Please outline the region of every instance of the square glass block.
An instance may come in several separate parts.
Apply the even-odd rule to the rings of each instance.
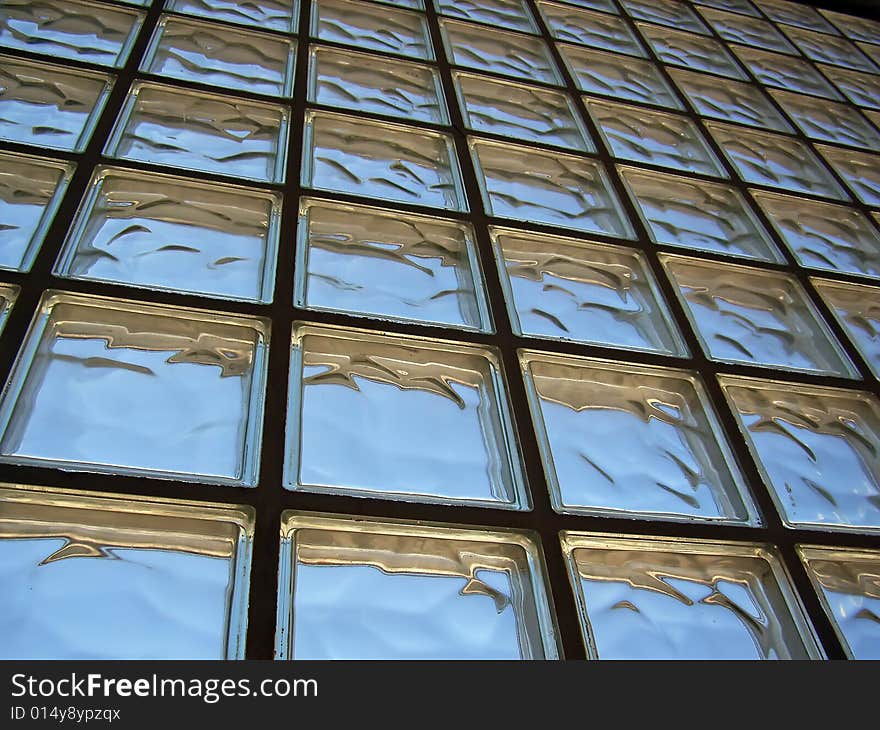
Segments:
[[[3,11],[0,15],[0,46],[13,49],[40,53],[60,59],[65,58],[107,66],[123,66],[145,16],[144,13],[104,4],[81,2],[75,0],[40,0],[39,4],[28,0],[3,0]]]
[[[448,124],[448,116],[439,73],[434,67],[390,58],[378,58],[372,55],[313,45],[309,50],[309,62],[308,101],[335,107],[439,124]]]
[[[678,290],[679,297],[707,355],[714,360],[856,378],[857,373],[795,278],[785,273],[664,254],[660,254],[660,259]]]
[[[264,320],[48,290],[43,296],[0,401],[0,462],[48,467],[72,471],[101,472],[235,486],[256,486],[268,343],[268,322]]]
[[[312,0],[311,17],[311,36],[322,40],[340,43],[364,50],[371,50],[426,60],[434,60],[434,53],[424,14],[348,0]]]
[[[0,152],[0,231],[0,268],[21,271],[29,271],[56,212],[73,173],[74,165],[10,152]]]
[[[490,332],[492,325],[473,230],[469,225],[431,217],[305,198],[300,203],[294,299],[297,307],[376,317],[384,319],[446,325],[454,328]]]
[[[812,139],[859,147],[870,150],[880,150],[880,133],[856,110],[849,105],[773,89],[771,95],[805,135]]]
[[[472,138],[468,139],[486,210],[489,215],[630,239],[635,236],[602,164],[592,159]]]
[[[20,287],[8,284],[0,283],[0,333],[2,333],[4,327],[7,319],[20,291]]]
[[[811,277],[811,282],[875,375],[880,378],[880,288],[851,283],[846,283]]]
[[[285,32],[296,32],[299,13],[298,0],[250,0],[243,2],[236,0],[166,0],[165,9],[213,20],[219,20],[256,28],[269,29]]]
[[[782,263],[784,260],[740,193],[731,186],[619,165],[618,171],[646,226],[650,237],[655,243],[704,251],[711,251],[739,257]]]
[[[80,152],[85,148],[106,101],[114,80],[109,75],[9,57],[0,55],[0,139],[52,149]]]
[[[792,132],[792,127],[779,112],[759,86],[730,79],[678,69],[669,69],[670,76],[701,116],[731,122],[778,131]]]
[[[146,82],[134,82],[104,151],[108,156],[183,169],[233,176],[263,182],[284,182],[289,110],[279,105],[180,89]]]
[[[581,151],[595,151],[595,147],[579,117],[573,102],[567,94],[545,88],[528,86],[518,82],[509,82],[463,72],[453,71],[453,77],[465,125],[473,131],[495,134],[526,142],[533,142]]]
[[[822,72],[840,91],[849,101],[858,106],[880,110],[880,75],[863,73],[838,67],[818,65]]]
[[[861,532],[880,532],[880,401],[872,394],[867,392],[729,376],[717,376],[758,467],[785,524],[790,527]]]
[[[693,122],[688,117],[610,102],[596,100],[585,97],[584,104],[597,124],[605,142],[615,157],[622,159],[720,177],[728,176]]]
[[[715,30],[721,37],[729,42],[740,43],[765,49],[785,53],[797,54],[797,50],[773,24],[761,19],[713,9],[700,8],[700,12],[702,16]]]
[[[628,25],[622,18],[612,15],[584,10],[570,6],[538,0],[537,6],[553,37],[559,40],[636,56],[644,57],[646,53],[641,43]],[[626,63],[623,58],[620,63]]]
[[[756,0],[756,5],[771,19],[778,23],[832,34],[836,32],[816,10],[803,4],[789,0]]]
[[[843,200],[848,198],[833,176],[807,144],[795,138],[711,121],[706,123],[707,129],[745,182]]]
[[[579,612],[582,632],[590,659],[642,660],[646,659],[711,660],[819,659],[824,657],[782,561],[774,546],[749,543],[617,536],[564,531],[562,543]]]
[[[848,37],[852,40],[876,44],[880,44],[880,21],[833,11],[822,8],[818,10],[826,19],[830,21]]]
[[[557,85],[562,82],[547,44],[540,39],[520,34],[493,29],[473,24],[441,19],[440,26],[447,57],[455,65],[510,77]]]
[[[302,184],[308,187],[345,193],[376,199],[395,201],[450,210],[464,211],[468,209],[452,137],[434,131],[316,111],[307,111],[305,118],[304,160],[302,171]]]
[[[813,61],[846,67],[855,70],[873,73],[878,73],[880,69],[851,42],[840,36],[830,35],[791,27],[787,27],[785,31],[788,36],[805,56]]]
[[[287,489],[419,502],[530,510],[499,354],[491,348],[405,336],[299,323],[294,325],[287,423],[287,456],[284,481]]]
[[[296,46],[296,41],[278,36],[168,15],[161,17],[140,66],[141,71],[165,77],[185,80],[228,89],[236,89],[273,96],[290,96],[292,92]]]
[[[555,628],[541,547],[531,533],[489,528],[476,529],[428,523],[378,522],[355,517],[342,517],[285,511],[282,515],[276,655],[280,659],[559,659]]]
[[[573,341],[633,350],[658,352],[674,355],[686,355],[687,351],[669,314],[648,263],[641,253],[633,249],[490,226],[490,233],[502,278],[502,283],[513,329],[516,334],[548,339]]]
[[[435,6],[441,14],[460,19],[528,33],[536,33],[538,29],[524,0],[434,0]]]
[[[815,147],[844,181],[857,198],[867,205],[876,207],[880,207],[880,155],[871,153],[817,144]]]
[[[609,13],[619,14],[619,10],[613,0],[559,0],[561,3],[591,10],[597,10]]]
[[[710,7],[717,9],[729,11],[751,16],[759,16],[758,12],[749,0],[692,0],[696,5]]]
[[[54,271],[57,276],[75,279],[106,281],[135,287],[214,296],[218,298],[271,303],[281,214],[281,196],[225,184],[221,185],[109,167],[99,167],[94,173]]]
[[[819,73],[813,65],[801,58],[749,47],[733,45],[732,49],[739,59],[762,84],[795,92],[810,94],[830,99],[839,100],[840,96],[831,84]]]
[[[848,206],[820,202],[762,191],[752,190],[751,195],[757,202],[779,235],[802,266],[871,277],[880,279],[880,233],[862,213]]]
[[[848,657],[857,660],[880,660],[880,555],[880,551],[823,547],[798,544],[797,550],[823,606]]]
[[[666,27],[641,23],[635,23],[641,34],[651,46],[660,60],[673,66],[681,66],[694,70],[712,73],[722,76],[745,80],[746,75],[720,41],[703,36],[674,30]]]
[[[701,20],[687,4],[678,0],[621,0],[622,5],[631,18],[675,28],[680,30],[708,35],[709,31]]]
[[[650,61],[632,58],[627,59],[625,63],[621,63],[621,57],[617,54],[594,50],[578,46],[558,43],[557,48],[580,90],[613,98],[617,100],[654,104],[675,109],[683,109],[682,105],[675,93],[659,71],[656,65]]]
[[[695,373],[568,356],[556,356],[531,350],[519,353],[554,510],[559,513],[755,525],[760,521],[701,381]]]
[[[244,659],[254,515],[252,507],[0,484],[0,575],[4,588],[0,597],[0,659],[104,660],[121,659]]]

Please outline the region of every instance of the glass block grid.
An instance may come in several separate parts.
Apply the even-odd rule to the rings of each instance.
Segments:
[[[523,658],[692,657],[695,645],[716,657],[880,658],[875,591],[860,578],[877,575],[880,511],[880,32],[865,19],[783,0],[398,0],[199,0],[16,2],[0,20],[0,382],[0,511],[0,553],[10,558],[0,609],[0,640],[16,656]],[[132,618],[128,630],[96,641],[89,621],[66,623],[57,647],[18,629],[24,621],[57,622],[32,596],[106,580],[117,573]],[[146,604],[164,601],[204,562],[204,593],[183,592],[177,613],[151,645],[157,621]],[[144,575],[134,523],[148,525],[156,577]],[[367,642],[344,604],[356,605],[379,631]],[[194,615],[202,631],[184,643],[176,637]],[[638,612],[650,617],[655,630],[639,634]]]

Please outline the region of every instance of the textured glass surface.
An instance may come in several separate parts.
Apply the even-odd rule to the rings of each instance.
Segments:
[[[308,101],[348,109],[392,116],[407,120],[415,120],[446,124],[448,117],[438,72],[430,66],[389,58],[378,59],[371,55],[314,45],[310,50]]]
[[[448,504],[465,504],[522,510],[530,507],[524,485],[499,356],[494,349],[400,335],[383,335],[365,331],[297,324],[294,328],[287,426],[287,462],[285,466],[285,486],[290,489]]]
[[[823,76],[817,72],[814,66],[800,58],[744,46],[732,46],[733,50],[741,61],[760,82],[768,86],[839,100],[839,95]]]
[[[500,74],[505,76],[559,85],[560,78],[549,49],[543,40],[519,34],[493,29],[473,24],[441,19],[441,29],[448,58],[454,64],[468,68]]]
[[[816,144],[816,148],[842,178],[859,200],[868,205],[880,207],[880,155],[864,152]]]
[[[818,11],[829,20],[847,36],[853,40],[880,44],[880,21],[846,14],[822,8]]]
[[[490,232],[498,261],[513,329],[516,333],[543,338],[576,341],[622,348],[683,355],[687,352],[667,311],[649,266],[643,255],[632,249],[508,229],[491,227]]]
[[[784,273],[661,254],[660,258],[677,287],[688,315],[707,353],[712,359],[853,377],[856,373],[795,278]]]
[[[296,31],[299,12],[297,0],[248,0],[244,3],[237,0],[167,0],[165,9],[215,20],[221,20],[237,24],[286,32]]]
[[[537,5],[553,37],[561,41],[565,41],[616,52],[639,56],[646,55],[641,43],[626,23],[620,18],[613,15],[585,10],[566,5],[538,0]]]
[[[782,91],[773,90],[771,94],[787,114],[798,126],[805,135],[815,140],[833,142],[869,149],[880,150],[880,133],[872,127],[858,111],[845,104]]]
[[[80,151],[84,149],[109,94],[112,81],[111,77],[100,73],[76,70],[51,64],[39,63],[0,56],[0,139],[34,145],[40,148]]]
[[[636,23],[639,30],[661,60],[674,66],[681,66],[698,71],[703,71],[738,79],[746,79],[745,75],[733,58],[719,41],[699,35],[674,30],[666,27],[641,23]]]
[[[421,13],[389,8],[374,4],[347,0],[312,0],[311,36],[323,40],[337,42],[365,50],[372,50],[428,60],[435,58],[424,17]]]
[[[486,209],[490,215],[627,238],[633,238],[632,228],[622,212],[605,170],[600,163],[590,159],[470,138],[469,143],[480,183]]]
[[[653,241],[657,243],[781,263],[782,259],[740,193],[727,185],[665,174],[631,167],[619,166],[618,170],[633,199]]]
[[[109,66],[122,66],[144,17],[143,13],[104,4],[80,2],[76,0],[43,0],[36,2],[29,0],[4,0],[0,17],[0,46],[40,53],[58,58],[69,58],[85,62]]]
[[[880,288],[815,278],[811,278],[811,282],[822,297],[865,360],[873,372],[880,378]]]
[[[104,152],[108,156],[179,168],[222,174],[260,181],[281,182],[284,176],[288,117],[287,109],[276,105],[140,82],[134,82]]]
[[[533,20],[524,0],[434,0],[436,6],[442,14],[452,17],[502,28],[530,33],[536,32],[536,26]]]
[[[873,63],[851,42],[840,36],[830,35],[797,28],[786,28],[786,33],[808,59],[818,62],[842,66],[855,70],[877,73],[880,69]]]
[[[472,131],[496,134],[527,142],[534,142],[582,151],[595,151],[595,147],[579,118],[573,102],[567,95],[557,91],[494,79],[462,72],[452,72],[465,123]]]
[[[457,328],[487,331],[492,329],[473,231],[469,225],[392,211],[304,198],[300,205],[299,237],[295,270],[295,304],[300,307],[337,311],[389,319],[448,325]]]
[[[5,485],[0,485],[0,578],[4,587],[0,597],[0,659],[244,659],[254,513],[251,507]]]
[[[675,28],[685,31],[696,33],[709,34],[706,26],[686,3],[679,0],[621,0],[621,4],[632,18]]]
[[[820,31],[827,33],[835,33],[834,29],[823,19],[815,9],[790,0],[756,0],[756,5],[770,18],[776,22],[793,26]]]
[[[237,187],[197,182],[163,175],[133,172],[117,168],[99,167],[94,174],[55,269],[57,275],[70,278],[106,281],[139,287],[204,294],[223,298],[265,302],[271,302],[281,207],[280,196]]]
[[[798,546],[797,550],[818,593],[822,604],[849,657],[860,660],[880,660],[880,551],[829,548],[818,546]]]
[[[558,654],[541,550],[531,536],[510,530],[471,529],[429,524],[412,525],[287,511],[282,514],[276,656],[281,659],[556,659]]]
[[[694,3],[701,6],[705,6],[723,10],[730,11],[752,16],[758,16],[758,12],[754,7],[749,0],[693,0]]]
[[[560,0],[562,3],[592,10],[598,10],[610,13],[618,13],[619,11],[613,0]]]
[[[686,521],[706,521],[755,524],[757,517],[738,472],[702,383],[693,372],[624,365],[618,362],[552,355],[531,351],[519,351],[554,508],[557,512]]]
[[[719,375],[722,387],[732,406],[757,464],[783,518],[789,526],[857,531],[880,531],[880,404],[874,395],[865,392]]]
[[[276,96],[290,96],[292,92],[296,45],[294,41],[276,36],[173,16],[163,16],[159,21],[150,44],[140,66],[141,70],[166,77],[187,80],[228,89],[235,89]]]
[[[864,73],[838,67],[820,65],[819,67],[824,75],[828,77],[846,98],[856,105],[874,109],[880,109],[880,75]]]
[[[812,201],[801,198],[753,190],[751,193],[785,243],[803,266],[880,278],[880,234],[867,217],[853,208],[841,205]]]
[[[687,117],[625,105],[585,98],[584,103],[599,127],[604,139],[615,157],[681,170],[723,177],[727,176],[695,125]]]
[[[755,46],[769,50],[787,53],[796,53],[795,47],[771,23],[761,19],[713,9],[700,8],[700,12],[704,19],[727,41]]]
[[[50,291],[45,293],[10,377],[0,407],[0,461],[84,471],[116,473],[238,486],[255,486],[257,477],[268,330],[263,320],[157,305]]]
[[[794,138],[715,122],[707,122],[706,126],[743,180],[747,182],[844,200],[846,196],[841,187],[820,160],[805,143]]]
[[[432,131],[321,112],[307,111],[302,183],[306,186],[381,199],[454,210],[467,210],[452,137]]]
[[[869,43],[856,42],[855,46],[863,52],[873,63],[877,69],[872,72],[874,73],[880,73],[880,46]]]
[[[0,334],[2,332],[10,312],[20,291],[20,287],[8,284],[0,283]]]
[[[29,270],[56,212],[73,172],[73,165],[9,152],[0,152],[0,268],[24,271]]]
[[[591,659],[685,659],[698,660],[815,659],[823,656],[780,558],[772,546],[747,543],[709,542],[562,532],[562,542],[579,611],[584,641]]]

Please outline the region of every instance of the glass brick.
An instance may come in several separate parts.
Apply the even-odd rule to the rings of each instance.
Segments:
[[[573,341],[631,350],[658,352],[673,355],[686,355],[687,351],[669,314],[648,263],[641,253],[633,249],[510,229],[489,227],[513,330],[516,334],[548,339]]]
[[[643,46],[626,22],[620,18],[610,14],[593,12],[565,5],[538,0],[537,6],[553,37],[559,40],[641,57],[646,56]]]
[[[490,215],[631,239],[635,237],[603,166],[597,161],[587,158],[470,138],[469,143],[479,182],[485,208]]]
[[[811,277],[811,282],[875,375],[880,377],[880,288],[852,283],[847,283]]]
[[[840,95],[816,69],[812,64],[800,58],[750,47],[733,45],[732,49],[739,59],[762,84],[790,91],[809,94],[839,101]]]
[[[847,149],[816,144],[816,148],[848,186],[858,199],[867,205],[874,206],[880,206],[880,155]]]
[[[761,19],[718,10],[701,8],[700,12],[702,16],[715,30],[722,38],[730,42],[759,47],[770,51],[797,54],[796,49],[773,24]]]
[[[287,460],[285,466],[285,485],[287,489],[409,501],[522,510],[531,508],[526,492],[499,353],[490,348],[405,336],[298,323],[294,326],[287,424]]]
[[[823,547],[798,544],[797,550],[823,606],[849,659],[872,660],[880,659],[880,579],[880,551]]]
[[[441,124],[449,124],[439,73],[433,67],[389,58],[378,60],[375,56],[312,45],[310,55],[308,101],[352,110]]]
[[[447,16],[478,23],[529,33],[537,33],[537,28],[524,0],[434,0],[435,5],[440,13]]]
[[[99,73],[0,56],[0,139],[52,149],[80,152],[85,148],[110,92],[114,77]]]
[[[678,290],[679,297],[707,355],[714,360],[856,378],[857,373],[795,278],[785,273],[664,254],[660,254],[660,259]]]
[[[243,3],[236,0],[167,0],[165,9],[213,20],[219,20],[256,28],[269,29],[285,32],[296,32],[299,13],[298,0],[249,0]]]
[[[880,44],[880,21],[846,14],[826,9],[820,7],[819,12],[852,40]]]
[[[295,303],[297,307],[348,313],[398,321],[411,321],[489,332],[492,327],[473,230],[469,225],[435,218],[306,198],[301,201],[295,284]]]
[[[810,30],[820,31],[824,33],[835,33],[834,28],[829,25],[815,9],[800,3],[786,0],[757,0],[756,4],[769,18],[775,22]]]
[[[251,318],[52,291],[45,292],[0,401],[0,462],[48,467],[72,471],[101,472],[235,486],[256,486],[268,342],[268,321]]]
[[[726,173],[694,124],[687,117],[635,107],[585,98],[584,103],[597,124],[606,144],[617,158],[713,176],[727,177]]]
[[[671,27],[690,32],[708,35],[709,31],[700,19],[687,4],[678,0],[621,0],[621,3],[626,11],[632,18],[648,22]]]
[[[356,518],[285,511],[282,515],[276,655],[279,659],[555,659],[559,656],[542,552],[532,533],[487,528],[475,529],[430,523],[378,522]]]
[[[140,67],[141,71],[169,78],[186,80],[227,89],[235,89],[275,96],[290,96],[292,92],[296,45],[295,41],[268,34],[254,32],[173,16],[161,16],[155,31]]]
[[[618,170],[647,228],[651,240],[656,243],[691,249],[716,252],[739,257],[782,263],[782,258],[741,194],[735,189],[727,185],[665,174],[632,167],[619,166]]]
[[[94,174],[54,270],[55,275],[74,279],[102,281],[143,288],[200,294],[244,301],[271,302],[281,214],[281,195],[142,172],[100,166]]]
[[[754,17],[760,14],[748,0],[693,0],[694,4],[701,6],[711,7],[717,9],[740,13]]]
[[[619,11],[613,0],[559,0],[561,3],[591,10],[597,10],[609,13],[617,14]]]
[[[864,53],[878,69],[873,72],[875,73],[880,73],[880,46],[870,43],[855,42],[855,46]]]
[[[0,659],[102,660],[121,659],[244,659],[254,515],[252,507],[14,485],[0,485],[0,561],[4,588],[0,602]]]
[[[433,131],[315,111],[307,111],[302,182],[304,186],[367,197],[466,212],[467,206],[452,138]]]
[[[73,164],[8,152],[0,152],[0,238],[0,268],[10,270],[29,271],[57,210],[73,172]]]
[[[649,43],[660,60],[673,66],[681,66],[694,70],[712,73],[722,76],[745,80],[746,76],[733,58],[721,43],[712,38],[674,30],[666,27],[639,23],[635,23],[645,40]]]
[[[595,148],[570,98],[564,93],[539,87],[531,87],[518,82],[514,83],[456,71],[453,76],[463,117],[467,127],[474,131],[500,135],[520,141],[533,142],[575,150],[594,152]]]
[[[880,75],[869,74],[838,67],[819,65],[820,70],[854,105],[880,110]]]
[[[875,532],[880,530],[880,402],[870,393],[859,391],[728,376],[718,376],[763,478],[786,526],[812,529]]]
[[[2,332],[12,308],[20,292],[20,287],[4,283],[0,283],[0,334]]]
[[[786,33],[804,55],[813,61],[846,67],[850,69],[874,73],[880,71],[854,44],[842,37],[795,28],[786,28]]]
[[[805,135],[815,140],[833,142],[870,149],[880,149],[880,134],[854,109],[848,105],[782,91],[771,91],[771,95]]]
[[[143,13],[104,4],[95,4],[70,0],[40,0],[39,4],[27,0],[3,0],[3,11],[0,15],[0,46],[8,48],[40,53],[60,59],[65,58],[107,66],[123,66],[145,16]]]
[[[134,82],[103,153],[112,157],[183,169],[233,176],[263,182],[282,182],[284,178],[289,111],[283,106],[200,92],[194,92],[151,83]]]
[[[824,658],[783,562],[774,546],[750,543],[628,536],[613,536],[565,531],[561,537],[588,655],[591,659],[674,659],[697,660],[816,659]]]
[[[376,2],[412,10],[423,11],[426,9],[422,0],[373,0]]]
[[[556,356],[534,351],[520,351],[520,358],[554,510],[560,513],[754,525],[760,521],[726,442],[707,393],[695,373],[568,356]]]

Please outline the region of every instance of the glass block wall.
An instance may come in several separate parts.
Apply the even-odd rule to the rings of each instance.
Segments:
[[[879,658],[880,632],[880,22],[779,0],[387,0],[170,0],[114,2],[4,0],[0,9],[0,373],[6,384],[0,400],[0,654],[6,657],[407,658]]]

